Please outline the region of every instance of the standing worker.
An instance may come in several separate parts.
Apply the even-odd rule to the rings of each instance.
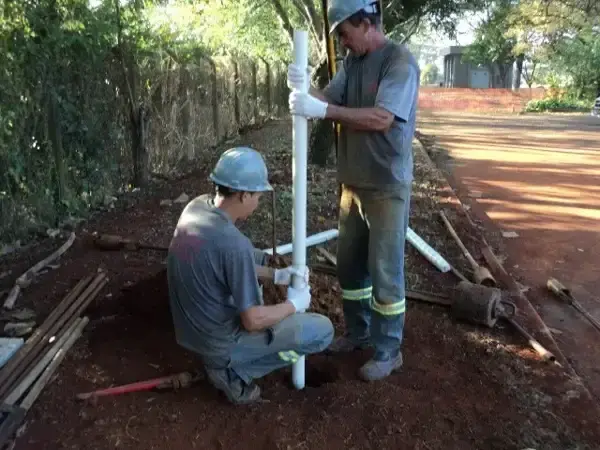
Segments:
[[[310,354],[322,351],[330,344],[334,333],[332,324],[327,317],[312,313],[296,313],[309,307],[311,298],[308,282],[308,269],[301,273],[294,268],[276,269],[264,267],[267,254],[255,248],[251,242],[236,226],[236,222],[246,219],[253,213],[263,192],[272,190],[267,178],[267,168],[261,155],[253,149],[244,146],[227,150],[220,158],[210,177],[216,187],[216,196],[202,195],[192,200],[182,212],[169,248],[168,261],[168,278],[170,305],[178,344],[201,356],[209,380],[215,387],[223,392],[232,403],[243,404],[260,400],[260,388],[252,381],[275,370],[295,363],[301,355]],[[274,305],[264,305],[258,279],[259,272],[271,278],[275,284],[288,286],[287,301]],[[296,289],[290,285],[293,274],[305,281]]]
[[[329,119],[341,124],[338,153],[338,179],[342,186],[337,257],[338,277],[342,289],[346,334],[336,339],[328,349],[332,351],[350,351],[360,348],[374,347],[374,356],[358,370],[360,378],[367,381],[383,379],[402,366],[401,348],[405,318],[404,249],[409,217],[410,196],[413,177],[412,141],[414,136],[420,71],[416,60],[406,47],[389,40],[382,31],[379,3],[371,0],[332,0],[327,11],[330,27],[329,33],[337,33],[340,43],[349,51],[341,67],[323,92],[311,87],[309,94],[292,90],[289,101],[291,113],[311,118]],[[288,85],[292,87],[302,82],[308,75],[292,64],[288,69]]]

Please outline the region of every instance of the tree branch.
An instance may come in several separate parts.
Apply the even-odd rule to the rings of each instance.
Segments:
[[[293,42],[293,28],[291,24],[288,16],[280,1],[281,0],[272,0],[272,2],[281,25],[284,30],[288,36],[290,42]]]
[[[420,25],[421,20],[421,16],[415,18],[411,27],[408,30],[410,31],[405,31],[403,39],[401,40],[401,44],[403,44],[408,41],[417,30]],[[404,22],[405,26],[406,22]]]
[[[316,42],[320,43],[321,37],[320,31],[317,28],[317,24],[315,21],[315,17],[311,15],[311,13],[307,5],[307,0],[291,0],[295,8],[308,24],[312,37]],[[312,0],[308,0],[309,3]],[[314,6],[313,9],[314,12]]]
[[[129,77],[129,73],[126,66],[125,59],[125,50],[123,44],[122,35],[122,31],[121,14],[119,0],[115,0],[115,4],[117,20],[117,47],[119,50],[119,56],[121,67],[123,71],[124,81],[127,87],[127,92],[129,101],[130,109],[130,113],[131,115],[135,107],[135,102],[133,94],[133,91]]]
[[[319,15],[312,0],[303,0],[303,2],[308,14],[311,18],[314,27],[316,32],[317,36],[321,37],[324,31],[323,21],[321,15]]]

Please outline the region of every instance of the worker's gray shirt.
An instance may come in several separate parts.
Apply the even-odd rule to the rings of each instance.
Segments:
[[[413,165],[412,144],[415,128],[420,72],[417,62],[406,46],[389,41],[383,47],[362,57],[351,54],[345,58],[342,66],[324,92],[330,102],[342,106],[354,108],[380,107],[394,114],[395,119],[390,129],[384,132],[355,130],[342,123],[338,153],[338,176],[340,183],[347,184],[355,187],[387,190],[409,185],[413,178]]]
[[[187,205],[180,218],[170,245],[168,259],[168,279],[170,303],[177,340],[181,345],[211,360],[222,360],[227,357],[231,344],[235,342],[241,330],[240,314],[251,307],[263,303],[254,263],[263,265],[265,254],[255,249],[249,239],[240,232],[225,212],[214,206],[210,197],[205,195],[196,198]]]

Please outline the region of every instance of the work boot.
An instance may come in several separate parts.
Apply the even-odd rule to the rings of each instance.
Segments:
[[[238,405],[247,404],[259,401],[261,398],[261,391],[258,385],[254,383],[247,384],[237,376],[226,369],[212,369],[206,368],[207,377],[212,384],[219,390],[223,392],[230,402]]]
[[[365,381],[375,381],[380,380],[390,375],[394,371],[400,369],[403,363],[402,355],[401,351],[397,356],[385,355],[378,352],[374,355],[375,356],[360,368],[358,374],[361,379]]]
[[[344,353],[351,352],[357,350],[361,350],[368,349],[371,345],[366,341],[361,341],[357,342],[346,335],[340,336],[334,339],[332,343],[328,346],[325,352],[330,353]]]

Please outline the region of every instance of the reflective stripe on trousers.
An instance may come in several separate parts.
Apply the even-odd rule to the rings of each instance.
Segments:
[[[382,303],[378,303],[376,299],[373,296],[371,299],[371,309],[384,316],[395,316],[405,313],[405,307],[406,303],[404,297],[401,301],[394,303],[388,304]]]
[[[294,351],[283,351],[278,353],[280,359],[286,362],[293,363],[297,362],[300,356]]]
[[[353,290],[342,290],[342,299],[345,301],[358,301],[371,300],[369,305],[372,310],[377,312],[382,315],[387,316],[391,316],[405,313],[405,307],[406,305],[405,298],[398,302],[392,303],[379,303],[372,295],[373,287]]]
[[[342,296],[343,300],[361,300],[370,299],[372,296],[372,287],[368,287],[361,289],[353,289],[355,290],[350,289],[342,290]]]

